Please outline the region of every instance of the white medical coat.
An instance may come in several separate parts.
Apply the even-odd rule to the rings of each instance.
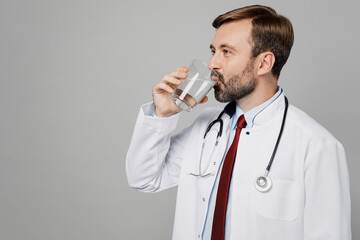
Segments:
[[[257,191],[254,186],[255,178],[264,172],[272,153],[280,128],[285,105],[283,93],[277,99],[255,117],[253,127],[241,132],[232,178],[232,189],[231,229],[230,238],[240,240],[351,240],[350,194],[349,177],[346,159],[343,147],[330,133],[302,111],[290,104],[283,133],[269,176],[274,184],[269,192],[263,193]],[[154,107],[152,103],[142,106],[138,116],[126,160],[126,168],[129,185],[144,192],[157,192],[171,187],[178,186],[176,209],[173,233],[173,240],[188,240],[201,238],[208,207],[208,202],[216,174],[203,178],[191,176],[189,172],[198,173],[200,155],[204,132],[211,121],[217,117],[222,109],[214,108],[203,110],[191,126],[173,136],[180,114],[167,118],[155,118],[147,115],[153,111]],[[226,150],[229,131],[230,116],[224,114],[223,119],[224,123],[223,134],[211,159],[207,172],[217,172]],[[204,169],[210,159],[219,124],[215,124],[208,135],[202,163]]]

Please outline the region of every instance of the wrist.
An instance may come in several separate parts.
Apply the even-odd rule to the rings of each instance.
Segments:
[[[166,117],[170,117],[176,114],[178,112],[163,112],[159,110],[156,108],[155,109],[154,113],[156,117],[164,117],[162,118]]]

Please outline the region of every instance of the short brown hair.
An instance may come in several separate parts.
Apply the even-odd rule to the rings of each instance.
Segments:
[[[261,52],[270,51],[275,55],[275,62],[272,71],[273,75],[278,78],[281,70],[288,58],[294,41],[294,34],[292,25],[289,19],[283,16],[277,14],[275,10],[269,7],[258,5],[254,5],[233,10],[219,16],[213,21],[212,26],[217,29],[224,23],[244,19],[252,19],[252,28],[251,39],[250,41],[252,45],[252,57],[257,57]]]

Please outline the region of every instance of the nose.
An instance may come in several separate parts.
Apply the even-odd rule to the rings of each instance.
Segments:
[[[222,67],[221,66],[220,62],[216,54],[213,54],[212,58],[211,59],[208,64],[208,68],[211,70],[218,70]]]

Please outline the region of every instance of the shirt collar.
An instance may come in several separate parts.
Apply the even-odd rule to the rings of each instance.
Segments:
[[[278,86],[278,89],[274,96],[265,102],[258,106],[252,109],[246,113],[244,114],[243,110],[237,105],[235,101],[229,103],[225,108],[224,112],[230,116],[231,118],[231,129],[235,129],[236,127],[238,118],[239,118],[243,113],[247,124],[246,128],[252,128],[253,126],[255,117],[269,105],[278,98],[279,95],[283,92],[282,88]]]

